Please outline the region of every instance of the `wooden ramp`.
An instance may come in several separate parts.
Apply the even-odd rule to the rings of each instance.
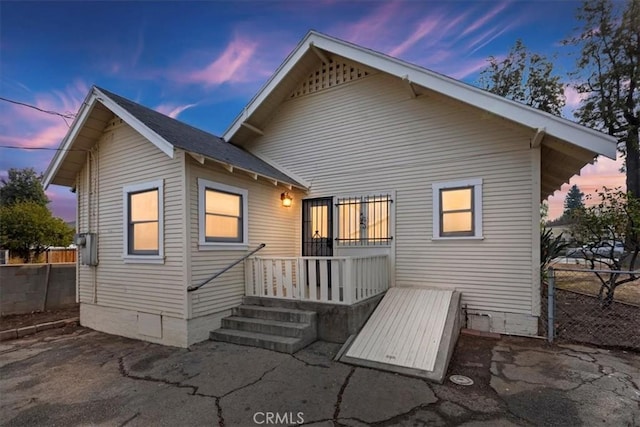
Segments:
[[[425,288],[398,288],[390,288],[378,306],[362,329],[340,360],[348,363],[417,376],[439,382],[443,381],[460,329],[460,293],[453,290]]]

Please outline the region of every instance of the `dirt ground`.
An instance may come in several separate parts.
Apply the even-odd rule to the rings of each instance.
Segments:
[[[629,349],[640,352],[640,307],[620,302],[613,302],[611,306],[605,308],[601,307],[596,297],[563,289],[556,289],[555,318],[555,339],[559,342],[569,342],[584,343],[613,348]],[[547,308],[546,288],[542,298],[542,311],[540,319],[540,334],[546,336]]]
[[[578,266],[571,266],[571,269],[579,269],[584,271],[563,271],[563,267],[559,266],[555,266],[555,283],[557,288],[593,295],[598,295],[601,287],[601,282],[594,273],[585,268],[583,269]],[[619,286],[615,291],[615,300],[618,301],[636,305],[640,307],[640,279],[638,279]],[[604,277],[609,277],[605,273]]]
[[[567,339],[572,341],[612,347],[630,348],[640,350],[640,308],[638,307],[614,301],[610,307],[601,308],[597,298],[568,291],[556,290],[556,311],[557,323],[556,331],[558,339]]]
[[[72,318],[79,316],[79,306],[77,305],[72,307],[56,310],[15,315],[8,315],[0,317],[0,331],[35,325],[48,322]]]

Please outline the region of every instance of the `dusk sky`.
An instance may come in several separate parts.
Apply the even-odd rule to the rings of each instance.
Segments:
[[[569,84],[567,73],[574,67],[575,51],[560,44],[578,24],[574,17],[580,1],[423,1],[351,2],[332,0],[312,1],[168,2],[0,2],[0,96],[63,114],[75,114],[93,83],[219,136],[308,31],[313,29],[399,58],[471,84],[477,84],[479,71],[485,67],[489,56],[503,57],[519,37],[531,51],[556,56],[556,71]],[[51,150],[12,149],[7,147],[56,148],[66,133],[71,120],[0,100],[0,177],[5,177],[9,168],[33,167],[42,173],[55,153]],[[601,186],[624,185],[624,175],[619,172],[620,163],[603,159],[582,170],[582,176],[572,179],[586,194]],[[47,191],[54,214],[68,220],[75,220],[75,195],[66,188],[53,186]],[[560,216],[568,184],[550,200],[550,218]],[[574,90],[566,89],[567,105],[563,114],[569,119],[579,100]]]

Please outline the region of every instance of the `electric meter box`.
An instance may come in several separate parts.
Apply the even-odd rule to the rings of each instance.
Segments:
[[[77,246],[80,257],[80,264],[94,266],[98,264],[97,253],[97,233],[79,233],[75,235],[75,242]]]

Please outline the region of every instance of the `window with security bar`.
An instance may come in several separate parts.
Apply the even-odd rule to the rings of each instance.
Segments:
[[[338,198],[336,205],[337,209],[338,235],[336,241],[340,246],[364,246],[387,245],[391,243],[391,205],[393,201],[390,194],[355,197]]]

